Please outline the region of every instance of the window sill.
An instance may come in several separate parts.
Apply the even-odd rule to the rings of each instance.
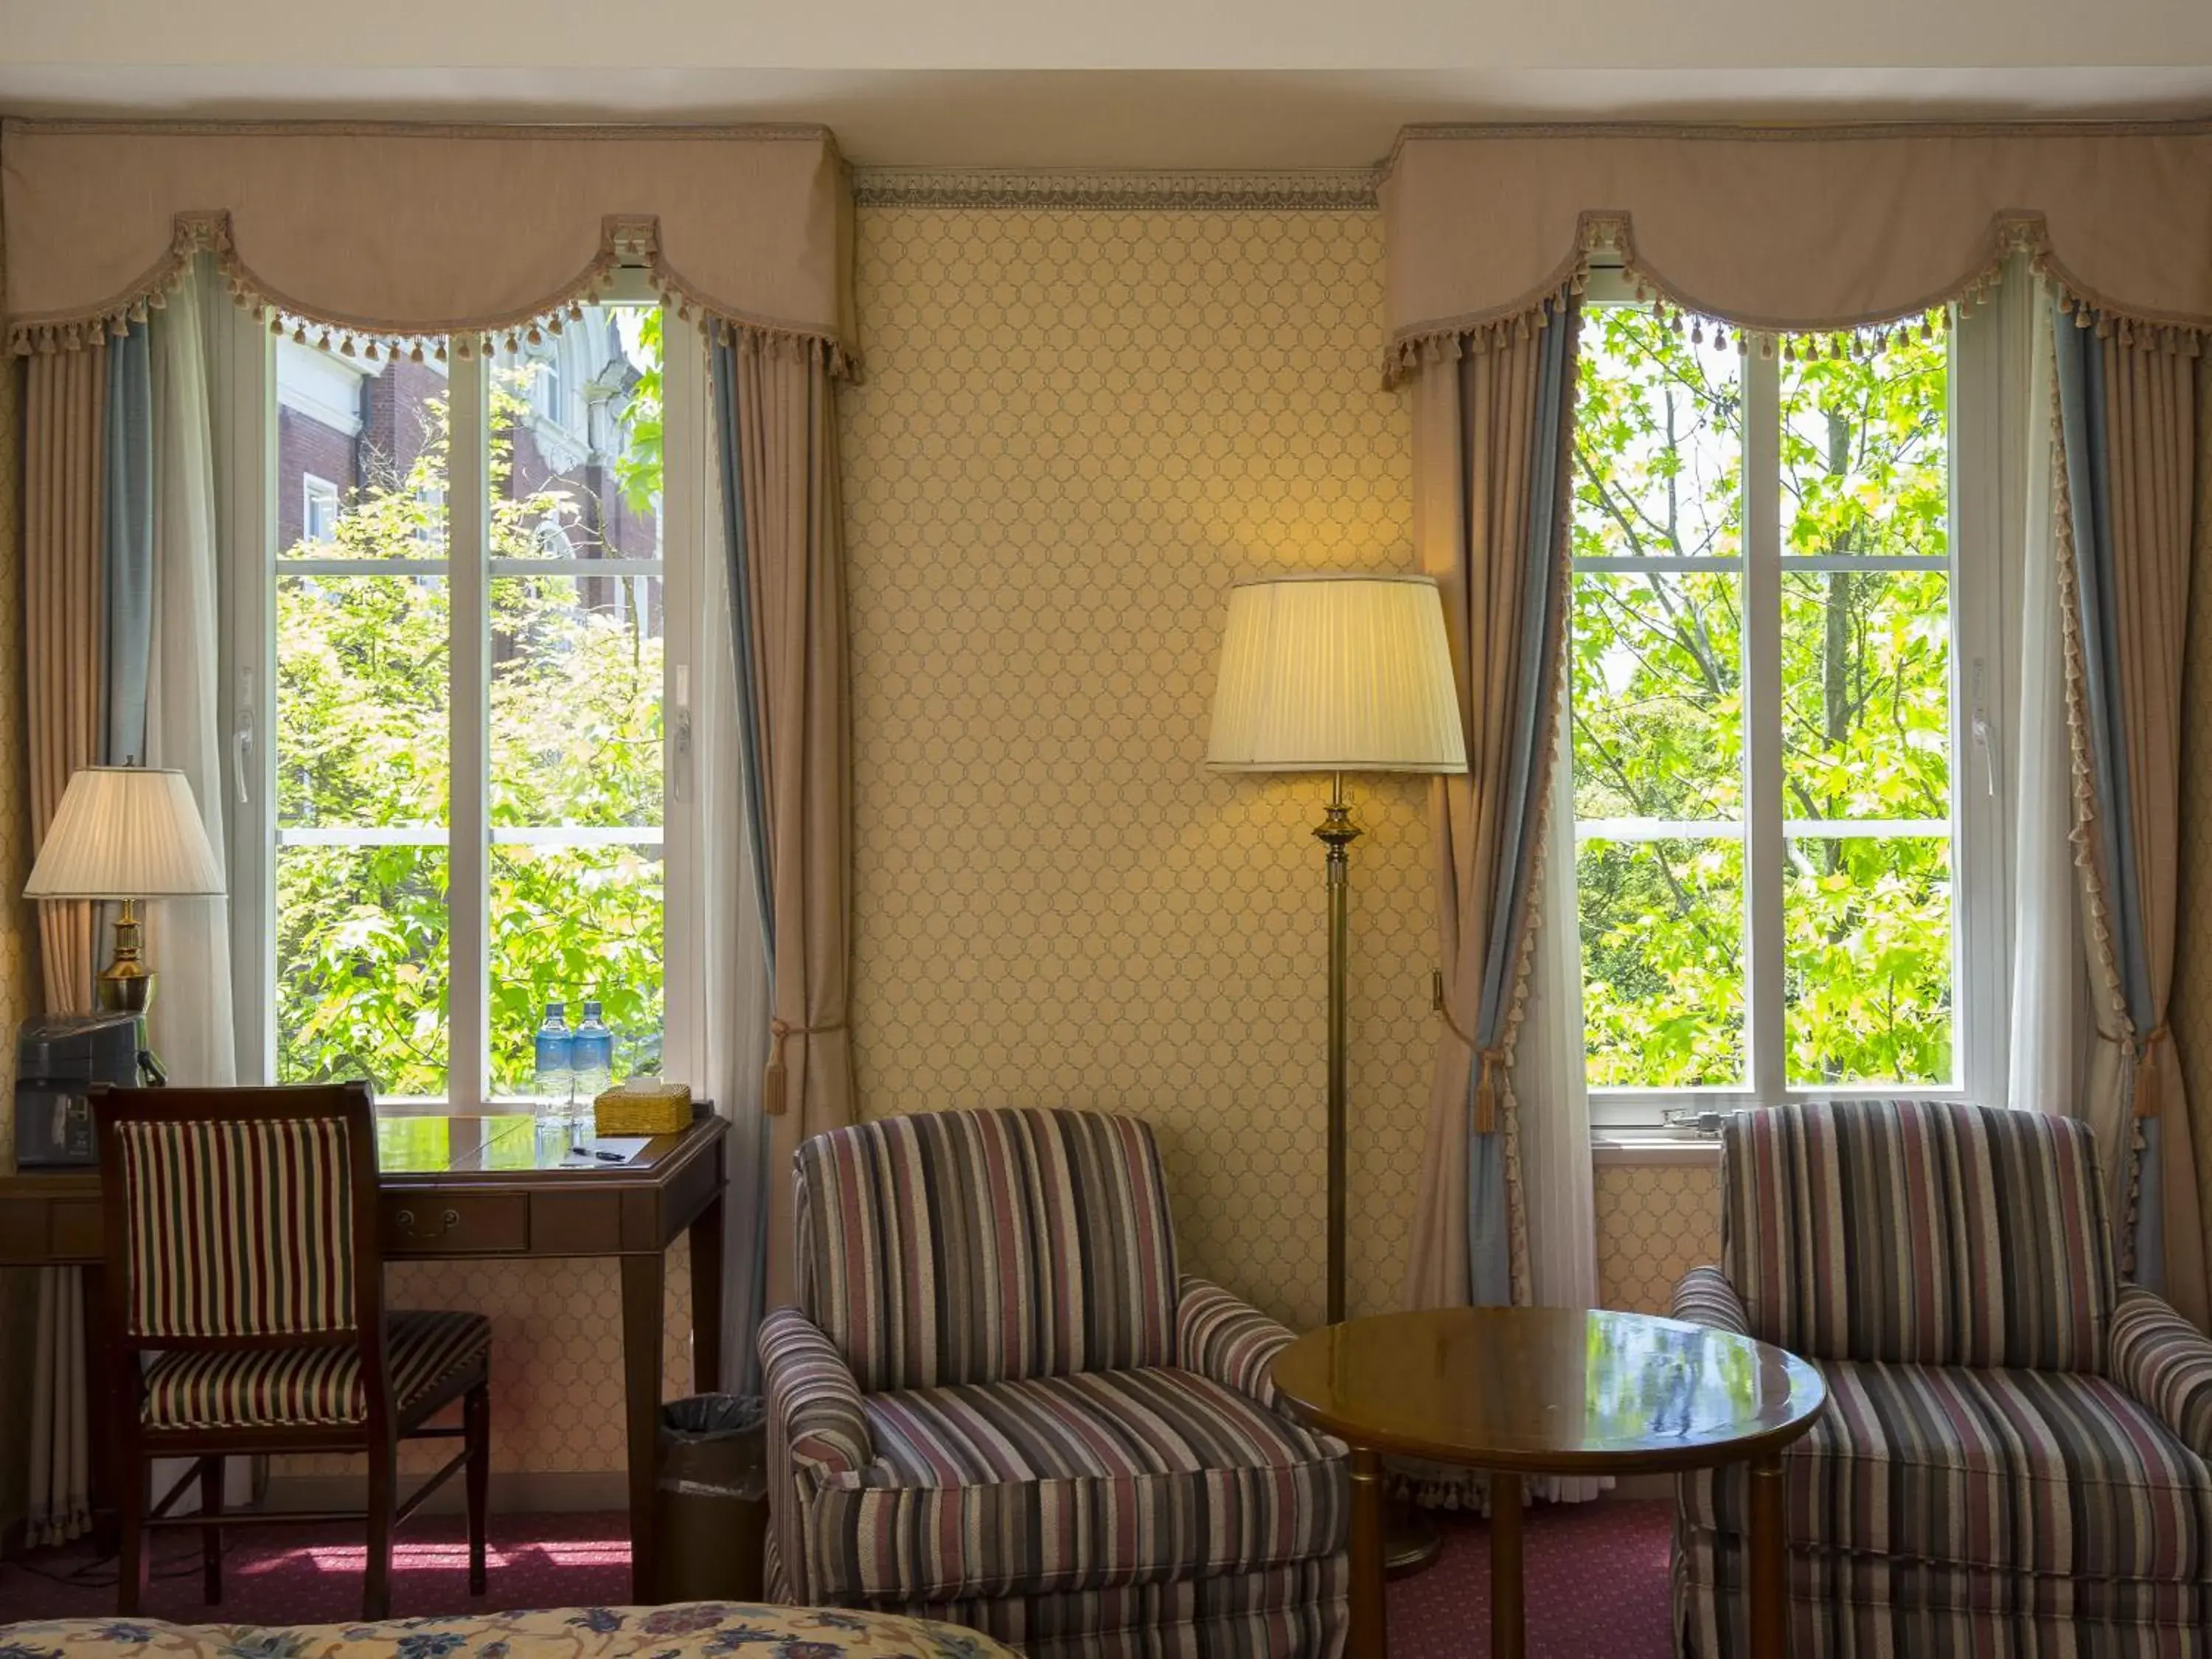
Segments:
[[[1592,1135],[1592,1156],[1594,1167],[1717,1167],[1722,1147],[1718,1140],[1652,1133],[1605,1131]]]

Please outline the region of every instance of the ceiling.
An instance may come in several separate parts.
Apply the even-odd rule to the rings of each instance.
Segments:
[[[1611,118],[1758,120],[2212,115],[2212,4],[2193,0],[967,0],[955,8],[876,0],[808,5],[750,0],[0,0],[0,111],[19,114],[659,121],[807,120],[829,123],[856,162],[890,166],[1288,168],[1365,165],[1406,122]]]

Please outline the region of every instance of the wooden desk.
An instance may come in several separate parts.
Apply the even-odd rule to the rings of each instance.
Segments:
[[[681,1233],[691,1238],[693,1388],[703,1393],[720,1387],[724,1195],[726,1181],[726,1122],[709,1113],[682,1133],[656,1139],[629,1165],[562,1168],[540,1154],[528,1115],[456,1116],[392,1114],[380,1120],[380,1200],[385,1253],[389,1260],[615,1257],[620,1261],[625,1413],[635,1601],[653,1601],[659,1551],[653,1528],[657,1421],[663,1390],[662,1349],[665,1251]],[[81,1266],[97,1276],[103,1262],[103,1216],[97,1172],[27,1172],[0,1178],[0,1266]],[[88,1309],[102,1306],[96,1284],[88,1284]],[[95,1341],[89,1358],[96,1384],[102,1370]]]

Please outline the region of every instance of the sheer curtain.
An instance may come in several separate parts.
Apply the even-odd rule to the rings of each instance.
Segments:
[[[2022,603],[2017,732],[2012,758],[2015,794],[2012,988],[2006,1099],[2014,1108],[2073,1116],[2082,1114],[2092,1027],[2072,836],[2074,808],[2060,592],[2059,550],[2052,514],[2053,384],[2051,332],[2034,315],[2045,301],[2039,283],[2016,269],[2006,280],[2000,308],[2029,313],[2024,330],[2006,330],[2009,349],[2026,357],[2024,407],[2026,434],[2020,459],[2025,483],[2025,534],[2021,545],[2003,551],[2021,562]]]

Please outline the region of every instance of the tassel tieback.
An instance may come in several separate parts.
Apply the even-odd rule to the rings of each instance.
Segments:
[[[1502,1047],[1495,1046],[1481,1049],[1479,1055],[1480,1066],[1474,1103],[1474,1129],[1478,1134],[1491,1134],[1497,1129],[1497,1073],[1506,1064],[1506,1056]]]
[[[2171,1048],[2172,1035],[2168,1025],[2161,1023],[2142,1039],[2137,1053],[2134,1096],[2134,1115],[2138,1119],[2157,1118],[2162,1110],[2162,1069],[2159,1051]]]
[[[772,1018],[769,1023],[772,1042],[770,1054],[763,1075],[762,1107],[764,1115],[775,1116],[785,1114],[787,1072],[783,1056],[786,1039],[793,1035],[806,1036],[845,1030],[845,1023],[842,1019],[811,1025],[795,1025],[779,1018]]]

